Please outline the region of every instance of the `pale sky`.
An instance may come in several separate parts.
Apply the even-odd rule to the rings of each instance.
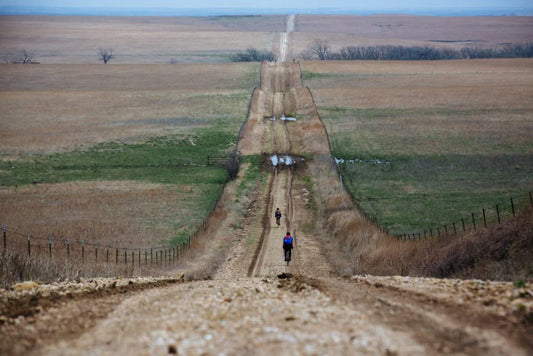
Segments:
[[[307,9],[320,8],[361,9],[396,9],[400,8],[439,9],[479,8],[486,9],[503,8],[532,7],[533,0],[451,0],[447,1],[439,0],[364,0],[349,1],[343,0],[265,0],[261,1],[241,0],[152,0],[63,0],[0,0],[0,6],[65,7],[81,7],[85,8],[96,7],[119,8],[129,9],[162,7],[167,8],[286,8],[292,9],[297,8]]]

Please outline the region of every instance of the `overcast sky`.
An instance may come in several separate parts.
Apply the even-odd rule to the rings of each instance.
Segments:
[[[265,0],[261,1],[239,0],[158,0],[58,0],[0,0],[0,5],[6,6],[31,6],[60,7],[85,7],[134,8],[152,8],[156,7],[177,8],[295,8],[309,9],[314,8],[370,9],[378,10],[383,9],[414,8],[426,9],[430,8],[434,9],[483,8],[487,9],[496,8],[532,7],[533,0],[414,0],[364,0],[349,1],[343,0]]]

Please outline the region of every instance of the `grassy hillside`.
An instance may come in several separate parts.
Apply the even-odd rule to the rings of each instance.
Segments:
[[[211,210],[228,176],[223,168],[207,164],[207,156],[223,157],[234,148],[240,126],[246,118],[251,92],[258,79],[258,65],[229,64],[219,67],[206,65],[130,66],[32,66],[28,67],[4,65],[0,69],[5,80],[0,88],[0,101],[5,111],[0,147],[0,223],[20,232],[43,236],[69,237],[75,239],[133,246],[148,246],[163,243],[179,243],[195,230]]]
[[[323,64],[315,62],[304,63],[304,77],[314,94],[320,114],[329,131],[334,156],[347,160],[342,166],[344,181],[367,215],[374,218],[393,234],[417,232],[469,218],[472,212],[480,213],[482,208],[494,211],[494,205],[503,202],[509,204],[509,197],[533,190],[533,142],[530,137],[533,130],[533,107],[531,103],[533,76],[531,60],[501,60],[497,61],[447,61],[435,63],[378,62],[332,63]]]

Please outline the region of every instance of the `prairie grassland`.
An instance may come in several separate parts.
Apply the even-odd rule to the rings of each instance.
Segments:
[[[284,16],[265,16],[249,18],[239,17],[191,17],[187,18],[165,17],[120,17],[76,16],[1,16],[0,21],[0,42],[2,46],[0,57],[3,60],[19,55],[25,49],[33,53],[36,61],[45,64],[61,63],[80,64],[100,63],[98,53],[99,48],[113,49],[114,58],[108,63],[113,64],[139,64],[170,63],[171,58],[180,63],[228,62],[230,55],[252,46],[262,50],[272,50],[274,33],[284,27]]]
[[[533,60],[519,59],[425,62],[303,62],[304,76],[314,95],[319,111],[331,137],[334,155],[339,158],[360,160],[343,166],[345,182],[367,215],[375,218],[392,234],[416,232],[450,223],[502,201],[508,201],[509,196],[533,190],[533,160]]]
[[[251,90],[258,80],[258,66],[253,64],[226,64],[222,65],[117,65],[113,66],[83,65],[46,65],[32,66],[0,65],[0,105],[2,109],[2,117],[0,137],[0,151],[2,156],[24,153],[45,153],[71,150],[82,145],[88,146],[113,140],[138,139],[182,132],[189,128],[209,126],[216,122],[224,122],[231,131],[241,124],[245,117]]]
[[[426,16],[390,15],[357,16],[347,15],[333,15],[329,16],[313,15],[297,15],[296,20],[296,31],[292,35],[292,52],[296,56],[305,50],[317,39],[327,40],[330,47],[335,52],[345,46],[375,46],[379,45],[426,46],[459,49],[465,47],[492,48],[504,45],[530,42],[532,27],[530,17],[448,17]]]
[[[23,236],[48,237],[131,248],[178,245],[194,232],[210,212],[227,178],[226,170],[217,166],[206,166],[206,156],[224,156],[235,147],[238,130],[246,118],[251,93],[258,80],[258,66],[253,64],[197,65],[42,65],[36,66],[0,65],[0,99],[2,110],[0,149],[0,223]],[[34,279],[40,268],[32,268]],[[94,273],[103,272],[95,268]]]

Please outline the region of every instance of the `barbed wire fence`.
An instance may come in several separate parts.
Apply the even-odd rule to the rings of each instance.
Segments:
[[[2,239],[1,244],[2,253],[0,257],[0,281],[5,287],[17,281],[37,278],[49,280],[99,276],[106,277],[121,275],[128,276],[148,274],[152,272],[163,272],[176,267],[191,248],[204,234],[223,194],[224,187],[222,187],[208,214],[198,226],[196,230],[180,243],[175,245],[136,246],[111,244],[103,239],[99,241],[63,237],[50,235],[44,236],[34,232],[24,232],[2,223],[1,228]]]
[[[504,221],[516,216],[520,211],[533,206],[533,192],[528,193],[511,197],[504,201],[499,201],[498,203],[487,208],[483,208],[479,211],[473,212],[467,217],[463,217],[449,223],[437,225],[431,227],[408,233],[398,234],[396,237],[403,240],[427,238],[428,237],[455,236],[487,227],[504,222]]]

